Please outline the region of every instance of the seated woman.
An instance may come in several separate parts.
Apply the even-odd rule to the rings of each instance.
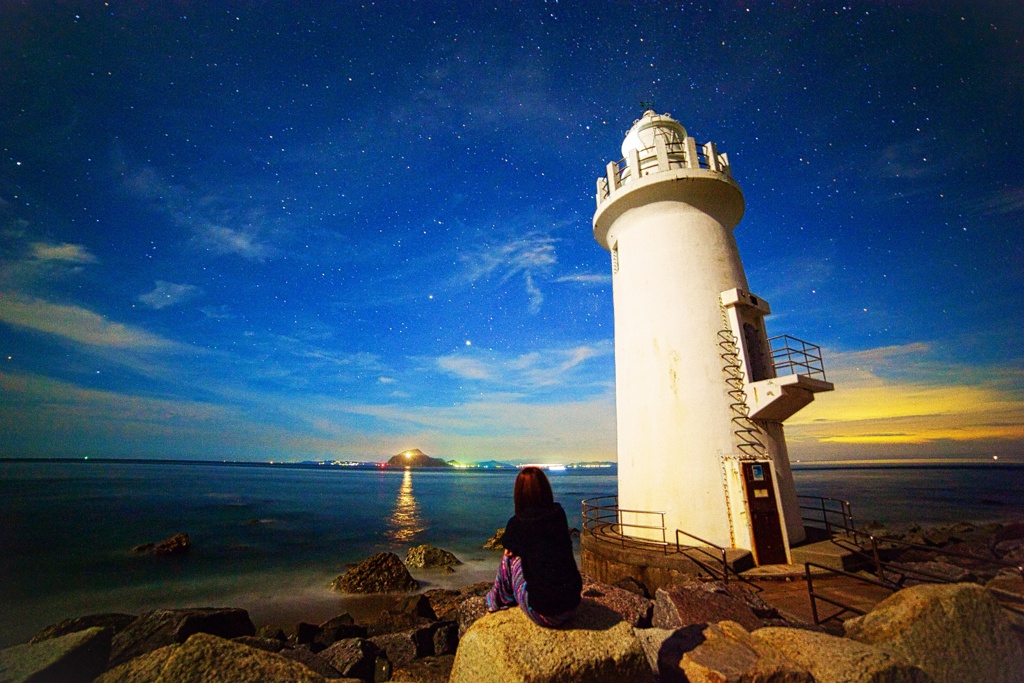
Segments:
[[[566,516],[560,504],[554,502],[551,487],[543,471],[535,467],[526,467],[519,473],[514,486],[514,516],[508,521],[501,541],[505,549],[494,584],[486,598],[489,613],[518,605],[533,622],[546,627],[559,627],[571,619],[581,600],[582,580],[574,559]]]

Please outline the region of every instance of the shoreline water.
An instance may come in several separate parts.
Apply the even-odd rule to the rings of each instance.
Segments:
[[[43,626],[78,614],[111,611],[136,612],[164,607],[227,605],[250,609],[256,622],[284,624],[364,609],[373,612],[373,599],[344,598],[327,587],[348,565],[383,549],[404,557],[407,548],[424,542],[450,550],[466,563],[451,575],[412,572],[430,587],[458,587],[492,579],[497,556],[479,547],[511,515],[513,470],[471,471],[355,471],[351,468],[201,466],[87,461],[78,460],[60,464],[0,461],[0,593],[4,606],[0,621],[0,648],[24,641]],[[891,528],[971,521],[980,523],[1024,518],[1024,466],[1001,462],[998,466],[828,467],[818,464],[793,468],[799,492],[851,500],[858,524],[879,520]],[[551,473],[552,485],[572,520],[582,497],[615,493],[615,470]],[[132,557],[132,546],[162,538],[184,530],[193,535],[194,549],[184,558]]]

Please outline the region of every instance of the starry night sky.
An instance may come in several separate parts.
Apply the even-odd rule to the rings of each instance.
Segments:
[[[0,456],[82,456],[281,460],[344,458],[381,460],[410,447],[444,458],[567,461],[615,458],[611,260],[591,235],[595,182],[646,105],[675,116],[700,143],[711,141],[728,154],[748,207],[736,234],[752,291],[770,301],[769,334],[787,333],[823,346],[828,377],[837,387],[786,423],[793,458],[1021,454],[1024,441],[1024,354],[1019,323],[1024,287],[1024,12],[1018,2],[542,2],[309,3],[305,2],[8,2],[0,15]]]

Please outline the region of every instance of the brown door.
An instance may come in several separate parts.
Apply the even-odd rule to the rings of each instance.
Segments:
[[[755,561],[758,565],[771,564],[784,564],[788,561],[781,528],[781,523],[776,500],[770,463],[762,462],[742,462],[742,468],[746,497],[754,540]]]

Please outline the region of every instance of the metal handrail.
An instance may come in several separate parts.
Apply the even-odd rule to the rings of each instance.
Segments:
[[[794,375],[801,375],[819,378],[823,381],[827,381],[823,365],[823,359],[820,346],[805,341],[789,335],[779,335],[768,340],[775,370],[777,376]]]
[[[617,535],[619,544],[624,548],[628,545],[639,546],[657,546],[667,555],[669,545],[666,539],[664,519],[665,512],[626,509],[620,508],[615,504],[609,505],[598,501],[612,501],[617,504],[617,495],[606,495],[581,501],[582,506],[584,530],[589,532],[596,538],[608,535],[607,530],[612,528],[612,535]],[[623,521],[623,513],[639,515],[657,515],[660,519],[660,524],[640,524]],[[626,535],[624,528],[661,531],[662,541]]]
[[[852,534],[857,533],[854,523],[851,507],[849,501],[833,498],[816,496],[798,495],[798,501],[817,501],[816,505],[799,505],[799,510],[819,513],[820,517],[812,517],[801,514],[801,521],[808,523],[822,525],[829,537],[836,536],[834,527],[838,526],[844,534]],[[832,521],[837,514],[839,518],[839,525]]]
[[[895,591],[892,587],[883,582],[871,579],[857,574],[811,562],[805,562],[805,576],[814,624],[818,625],[837,618],[841,615],[850,612],[859,615],[865,615],[864,611],[815,592],[813,588],[813,582],[811,567],[825,570],[831,575],[842,575],[866,583],[878,586],[889,591]],[[817,600],[825,602],[839,608],[839,611],[824,619],[820,619],[817,607]]]
[[[695,546],[685,546],[685,549],[698,551],[720,562],[722,566],[723,583],[728,583],[729,577],[729,567],[725,548],[692,534],[679,529],[675,530],[676,540],[676,552],[683,553],[683,546],[680,545],[679,538],[680,534],[704,544],[707,547]],[[716,557],[710,550],[711,547],[719,551],[720,557]]]

